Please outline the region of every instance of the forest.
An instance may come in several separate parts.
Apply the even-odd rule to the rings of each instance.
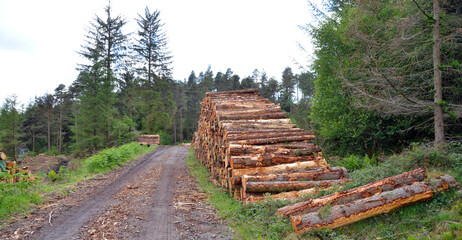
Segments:
[[[226,72],[213,72],[212,66],[199,73],[192,72],[182,80],[173,79],[171,64],[174,59],[168,47],[168,33],[163,24],[160,11],[147,8],[135,19],[139,29],[133,35],[124,32],[128,20],[119,15],[114,17],[110,5],[106,7],[104,16],[96,16],[88,25],[88,31],[79,53],[84,59],[77,67],[79,75],[70,86],[60,85],[50,93],[39,96],[23,107],[14,96],[7,97],[0,109],[0,143],[7,155],[17,157],[21,149],[28,148],[30,156],[41,153],[89,155],[104,148],[118,146],[133,141],[142,133],[159,134],[163,144],[175,144],[190,141],[197,127],[201,101],[206,92],[258,88],[263,96],[278,104],[299,127],[315,132],[318,142],[327,154],[345,157],[352,154],[373,156],[382,153],[395,153],[415,142],[433,142],[440,144],[462,140],[462,8],[459,0],[449,0],[436,5],[429,1],[368,1],[354,2],[339,0],[331,0],[322,8],[311,4],[318,21],[302,28],[311,36],[314,47],[313,63],[302,73],[296,75],[290,67],[283,69],[279,80],[257,69],[247,76],[238,76],[229,67]]]

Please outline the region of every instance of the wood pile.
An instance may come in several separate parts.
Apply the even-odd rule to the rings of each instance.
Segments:
[[[140,135],[138,142],[141,145],[147,145],[149,147],[151,145],[159,145],[160,143],[160,136],[158,135]]]
[[[352,189],[340,192],[288,206],[278,209],[277,214],[286,217],[290,217],[292,225],[297,233],[301,233],[313,229],[319,229],[327,227],[332,229],[346,225],[380,214],[389,212],[394,209],[416,202],[429,199],[433,197],[434,191],[441,191],[456,186],[457,182],[452,176],[444,175],[432,179],[428,182],[423,181],[426,177],[426,173],[422,168],[387,178],[362,186]]]
[[[268,193],[277,198],[293,199],[298,197],[302,194],[309,194],[332,186],[350,181],[345,168],[330,168],[322,156],[320,147],[312,143],[315,137],[312,131],[306,131],[295,126],[279,106],[260,96],[258,89],[241,90],[222,92],[208,92],[201,104],[201,114],[198,124],[198,129],[193,138],[193,145],[196,157],[209,169],[214,183],[228,189],[238,199],[245,201],[261,200]]]
[[[36,179],[35,178],[32,174],[29,166],[27,166],[21,167],[16,165],[18,164],[14,161],[6,161],[7,157],[5,156],[7,155],[2,152],[0,152],[0,169],[0,173],[6,173],[6,175],[0,176],[0,182],[7,182],[12,183],[19,182],[25,180],[29,181],[33,181]],[[0,151],[3,149],[0,146]],[[20,173],[22,174],[17,174]]]

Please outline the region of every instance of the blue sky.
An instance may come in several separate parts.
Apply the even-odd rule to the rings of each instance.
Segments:
[[[136,32],[136,25],[134,18],[147,6],[152,10],[157,9],[161,12],[160,16],[169,40],[168,46],[173,55],[173,77],[178,80],[186,79],[192,70],[198,73],[206,70],[209,64],[214,72],[225,72],[228,67],[242,77],[251,75],[254,69],[265,70],[269,77],[273,76],[279,79],[285,67],[290,66],[295,72],[299,72],[297,65],[293,64],[294,59],[306,66],[309,62],[309,53],[302,52],[298,47],[299,42],[310,52],[309,37],[298,27],[310,23],[310,11],[306,0],[167,0],[134,0],[130,1],[112,0],[113,13],[127,18],[128,23],[124,32]],[[21,103],[27,104],[30,100],[47,92],[52,93],[61,82],[67,86],[73,82],[78,74],[74,67],[85,61],[76,53],[84,42],[85,29],[96,14],[102,16],[107,0],[43,0],[39,1],[29,0],[0,0],[0,77],[2,92],[0,103],[6,97],[15,94]]]

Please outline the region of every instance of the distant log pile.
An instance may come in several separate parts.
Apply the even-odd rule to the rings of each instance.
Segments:
[[[2,172],[6,173],[6,175],[0,176],[0,182],[7,182],[12,183],[19,182],[25,180],[29,181],[33,181],[36,179],[35,178],[32,174],[29,166],[25,166],[23,167],[17,166],[16,162],[14,161],[6,161],[7,157],[5,156],[7,155],[2,152],[0,152],[0,169],[0,173]],[[0,151],[3,150],[0,146]],[[20,173],[22,174],[17,174]]]
[[[314,136],[313,132],[304,130],[296,127],[279,106],[260,96],[258,89],[241,90],[222,92],[211,92],[207,93],[201,104],[201,114],[198,125],[198,131],[194,134],[193,144],[196,157],[209,169],[214,183],[228,189],[238,199],[245,201],[262,200],[266,192],[277,198],[295,199],[302,194],[313,193],[320,189],[324,189],[336,184],[343,184],[349,181],[347,172],[345,168],[330,168],[322,156],[320,147],[313,144]]]
[[[290,217],[293,227],[298,234],[313,229],[319,229],[327,227],[332,229],[346,225],[380,214],[389,212],[392,210],[415,202],[432,198],[434,191],[441,191],[457,185],[456,180],[451,176],[445,175],[432,179],[428,182],[423,181],[426,177],[426,172],[422,169],[418,169],[387,178],[357,188],[339,192],[316,199],[312,199],[278,209],[277,214],[286,217]]]
[[[149,147],[151,145],[159,145],[160,143],[160,136],[158,135],[140,135],[140,137],[138,141],[140,145],[147,145]]]

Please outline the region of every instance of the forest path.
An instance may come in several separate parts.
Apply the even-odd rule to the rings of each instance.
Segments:
[[[1,239],[14,239],[18,237],[28,239],[196,239],[229,239],[229,230],[216,214],[214,209],[205,202],[206,195],[199,191],[185,164],[188,148],[183,146],[159,146],[157,149],[134,161],[123,168],[93,181],[98,181],[90,185],[85,185],[75,193],[49,205],[38,211],[28,218],[29,223],[24,223],[11,235]]]

